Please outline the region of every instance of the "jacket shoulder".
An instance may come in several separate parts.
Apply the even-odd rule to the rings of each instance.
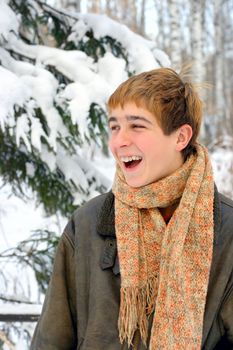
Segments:
[[[111,192],[109,192],[97,196],[93,198],[87,202],[82,206],[75,210],[75,211],[72,216],[73,220],[75,221],[81,217],[83,216],[90,215],[90,214],[93,216],[98,215],[102,208],[106,200],[111,196],[113,196]]]
[[[68,239],[74,242],[75,237],[75,233],[77,230],[77,228],[81,228],[79,227],[85,228],[88,226],[97,226],[98,224],[98,219],[103,207],[104,207],[105,203],[109,201],[113,196],[112,192],[109,192],[102,194],[95,197],[90,200],[80,207],[75,210],[67,224],[64,230],[64,233]]]

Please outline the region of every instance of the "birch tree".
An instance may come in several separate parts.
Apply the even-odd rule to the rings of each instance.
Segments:
[[[81,10],[81,0],[57,0],[56,3],[56,7],[59,8],[63,8],[71,10],[76,12],[80,12]]]
[[[223,27],[222,31],[223,43],[223,61],[224,59],[223,67],[224,75],[222,79],[224,80],[223,89],[224,87],[224,97],[225,101],[224,112],[226,117],[227,127],[229,127],[232,133],[233,129],[233,103],[232,94],[233,96],[232,79],[229,77],[233,77],[233,39],[232,41],[233,35],[233,2],[227,2],[223,4],[222,11],[222,23]]]
[[[157,41],[158,47],[162,48],[160,49],[165,49],[167,45],[167,41],[169,37],[170,36],[166,35],[166,28],[168,28],[166,19],[168,18],[167,5],[167,0],[161,1],[155,0],[154,3],[157,11],[158,19],[158,32]]]
[[[145,10],[146,0],[142,0],[138,2],[134,0],[108,0],[104,1],[96,0],[87,0],[87,11],[97,13],[105,13],[112,18],[128,26],[133,31],[141,34],[145,34]]]
[[[224,75],[223,70],[223,59],[222,54],[223,50],[222,19],[222,0],[214,0],[214,17],[215,39],[215,93],[216,113],[219,119],[223,121],[224,113],[224,107],[225,105],[223,89],[223,79]]]
[[[182,64],[181,51],[181,35],[180,20],[180,16],[179,5],[177,0],[169,0],[168,3],[169,7],[170,21],[170,56],[172,64],[172,65],[175,69],[180,70]]]
[[[99,13],[103,12],[101,11],[102,7],[101,4],[101,0],[88,0],[87,3],[87,7],[89,12]]]
[[[140,16],[139,25],[140,34],[144,35],[146,34],[145,31],[145,23],[146,19],[145,16],[146,0],[142,0],[140,6],[140,14],[139,12]]]
[[[204,7],[205,1],[203,0],[196,0],[192,2],[192,22],[191,35],[192,49],[193,71],[193,80],[199,83],[203,82],[205,73],[203,58],[204,60],[203,49],[203,25]]]

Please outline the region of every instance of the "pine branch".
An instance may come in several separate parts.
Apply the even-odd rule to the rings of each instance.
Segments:
[[[37,313],[32,312],[34,313],[26,313],[28,314],[20,313],[22,314],[16,313],[4,314],[0,314],[0,322],[37,322],[39,318],[40,314],[36,312]],[[11,349],[15,349],[17,348],[13,348]],[[1,336],[1,332],[0,334]]]
[[[17,58],[21,61],[28,61],[32,64],[35,65],[36,61],[36,58],[29,57],[29,56],[24,53],[23,55],[21,52],[20,52],[12,48],[9,48],[9,50],[6,46],[5,49],[10,55],[16,59]]]
[[[25,51],[24,53],[14,48],[11,47],[13,46],[9,46],[5,48],[8,53],[13,57],[18,57],[19,59],[20,60],[25,61],[29,61],[30,63],[35,65],[36,61],[36,54],[34,58],[33,59],[32,55],[26,55]],[[55,65],[49,64],[44,68],[45,70],[47,66],[47,70],[51,72],[58,80],[61,83],[68,84],[72,82],[72,80],[66,75],[58,69],[57,68]]]
[[[60,10],[56,9],[48,4],[40,1],[38,1],[38,3],[45,12],[56,18],[61,22],[67,27],[70,27],[71,25],[68,19],[68,18],[72,20],[77,21],[77,16],[71,15],[68,11],[64,10]]]

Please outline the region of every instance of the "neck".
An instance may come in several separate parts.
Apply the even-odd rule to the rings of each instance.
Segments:
[[[178,201],[170,206],[169,206],[165,208],[159,208],[160,212],[164,219],[166,223],[169,222],[169,221],[177,207],[179,203],[179,199]]]

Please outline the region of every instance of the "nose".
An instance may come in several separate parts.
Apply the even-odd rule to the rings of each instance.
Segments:
[[[111,134],[109,140],[109,145],[111,149],[126,147],[131,145],[133,141],[132,140],[132,136],[127,128],[125,128],[121,127],[117,132]]]
[[[120,129],[115,137],[115,145],[118,147],[124,147],[128,146],[132,143],[132,139],[129,132],[127,130],[121,129]]]

